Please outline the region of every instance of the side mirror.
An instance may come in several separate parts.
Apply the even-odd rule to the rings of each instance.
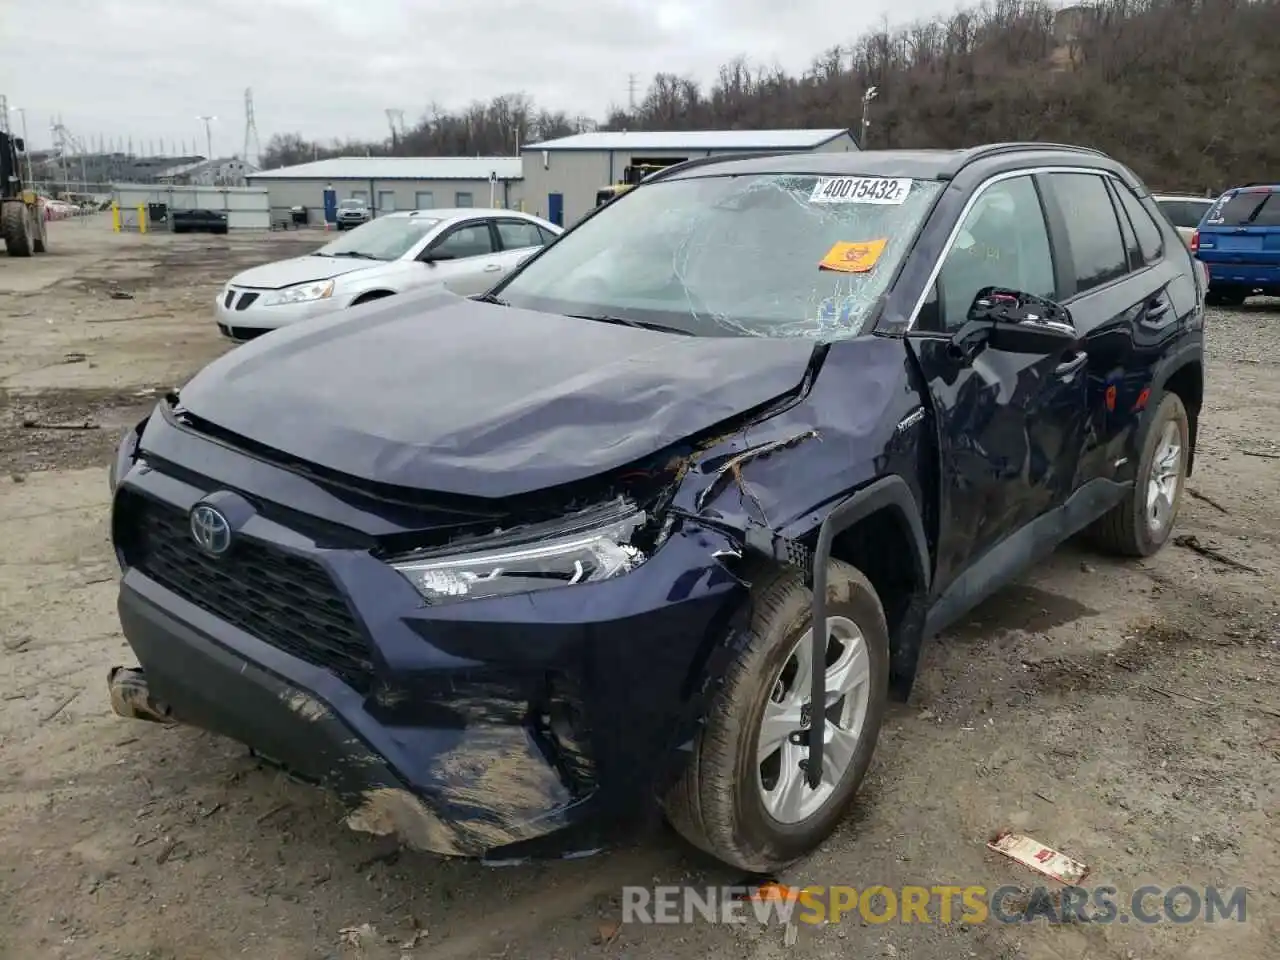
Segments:
[[[19,153],[25,153],[25,140],[21,137],[14,137],[12,141],[15,149]]]
[[[436,251],[426,251],[419,256],[419,261],[431,266],[435,266],[438,262],[447,261],[455,259],[453,255]]]
[[[969,359],[984,345],[1014,353],[1050,355],[1078,343],[1080,339],[1068,310],[1053,301],[1023,292],[1005,288],[987,287],[979,291],[971,305],[964,324],[953,337],[953,348]]]

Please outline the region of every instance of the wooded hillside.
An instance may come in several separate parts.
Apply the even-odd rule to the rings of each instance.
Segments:
[[[859,126],[865,89],[879,87],[871,111],[870,147],[948,147],[1002,140],[1049,140],[1096,146],[1127,162],[1155,189],[1203,192],[1280,174],[1280,0],[1105,0],[1065,9],[1032,0],[989,0],[954,16],[876,31],[818,56],[804,74],[794,76],[744,57],[724,66],[710,90],[675,74],[658,74],[634,112],[615,109],[601,123],[541,107],[522,94],[507,95],[454,113],[431,106],[419,123],[379,143],[347,142],[310,143],[295,135],[273,137],[263,155],[267,166],[278,166],[343,154],[404,155],[510,155],[517,145],[587,129],[720,129]]]

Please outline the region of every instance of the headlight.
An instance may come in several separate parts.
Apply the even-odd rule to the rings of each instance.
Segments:
[[[491,597],[606,580],[630,570],[645,560],[644,554],[629,542],[635,531],[644,523],[645,515],[642,510],[595,528],[555,534],[545,539],[484,549],[471,553],[391,563],[393,567],[406,577],[429,603]]]
[[[266,296],[262,302],[263,306],[281,305],[307,302],[330,298],[336,285],[334,280],[302,284],[280,290]]]
[[[128,471],[135,460],[141,435],[150,417],[144,419],[124,433],[117,447],[115,455],[109,468],[108,482],[110,491],[114,493],[121,479]]]

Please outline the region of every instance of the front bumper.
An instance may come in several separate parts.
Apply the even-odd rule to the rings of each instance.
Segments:
[[[214,304],[216,321],[222,335],[238,342],[247,341],[272,330],[341,309],[343,304],[333,297],[327,299],[294,304],[262,306],[261,302],[264,296],[271,291],[228,286],[219,292]]]
[[[378,834],[394,834],[413,847],[440,854],[499,858],[550,855],[597,849],[654,812],[654,798],[674,776],[713,689],[701,682],[746,589],[711,554],[726,545],[720,534],[694,528],[676,534],[640,568],[614,581],[427,608],[403,577],[365,551],[324,549],[302,534],[255,514],[242,526],[243,541],[291,560],[255,573],[261,590],[243,594],[263,608],[275,600],[299,622],[309,622],[305,596],[286,596],[279,569],[305,562],[332,582],[369,646],[369,676],[323,663],[310,651],[243,628],[252,620],[222,601],[196,595],[167,552],[163,569],[136,557],[137,511],[159,507],[182,516],[207,493],[154,470],[134,468],[124,475],[112,521],[124,569],[118,605],[121,624],[156,698],[170,706],[173,718],[234,738],[295,773],[334,791],[350,811],[348,826]],[[214,612],[221,602],[231,617]]]

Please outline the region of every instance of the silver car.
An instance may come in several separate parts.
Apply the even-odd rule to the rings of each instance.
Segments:
[[[1157,194],[1152,197],[1170,220],[1181,237],[1188,244],[1204,215],[1217,199],[1187,195]]]
[[[510,210],[466,208],[390,213],[352,230],[309,255],[256,267],[236,275],[219,293],[214,306],[220,333],[233,340],[244,341],[285,325],[405,291],[435,285],[464,296],[484,293],[522,262],[563,231],[560,227],[534,216]]]

